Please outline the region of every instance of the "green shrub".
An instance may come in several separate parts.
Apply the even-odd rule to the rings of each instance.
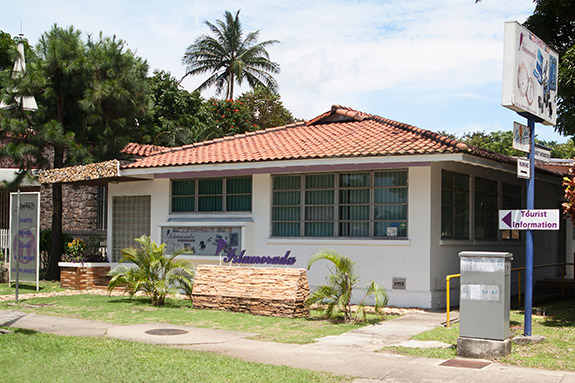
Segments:
[[[333,264],[333,268],[330,268],[330,274],[327,278],[328,283],[324,285],[320,285],[310,296],[308,300],[308,304],[319,304],[325,306],[324,314],[328,317],[333,318],[338,318],[342,316],[344,321],[348,322],[352,320],[351,300],[353,289],[358,282],[358,277],[355,266],[355,262],[333,250],[327,249],[314,253],[308,263],[308,271],[316,261],[323,260],[327,260]],[[380,315],[380,309],[386,305],[388,300],[387,294],[385,288],[371,281],[366,288],[366,294],[358,305],[354,320],[359,321],[366,321],[366,307],[368,298],[373,298],[375,313]]]
[[[120,262],[134,263],[135,267],[121,265],[113,269],[109,274],[112,278],[108,286],[109,293],[119,286],[126,286],[131,298],[136,292],[141,291],[150,298],[153,305],[158,306],[164,305],[166,296],[180,289],[191,297],[194,275],[193,265],[189,260],[175,259],[182,252],[175,252],[169,255],[165,255],[165,244],[158,245],[152,241],[149,236],[145,235],[135,240],[140,244],[140,249],[126,248],[122,250],[122,258]]]

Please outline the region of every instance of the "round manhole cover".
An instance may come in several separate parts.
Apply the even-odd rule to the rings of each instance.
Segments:
[[[187,334],[189,332],[184,330],[178,329],[173,329],[167,328],[165,329],[154,329],[146,331],[145,333],[151,335],[166,336],[170,336]]]

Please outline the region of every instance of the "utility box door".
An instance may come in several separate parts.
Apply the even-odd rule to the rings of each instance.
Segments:
[[[510,336],[509,324],[510,306],[510,280],[512,253],[504,252],[460,252],[460,271],[461,275],[460,286],[460,337],[464,337],[497,340],[503,340]]]

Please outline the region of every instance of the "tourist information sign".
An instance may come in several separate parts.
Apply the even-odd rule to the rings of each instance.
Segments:
[[[543,209],[535,209],[531,210],[499,210],[499,230],[559,230],[559,226],[560,214],[558,209],[545,210]]]

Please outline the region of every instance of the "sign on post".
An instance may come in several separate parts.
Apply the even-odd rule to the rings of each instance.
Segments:
[[[535,209],[531,210],[499,210],[499,230],[559,230],[559,226],[560,214],[558,209],[552,209],[548,210],[542,209]]]
[[[530,151],[530,130],[528,126],[521,124],[517,122],[514,122],[513,129],[513,142],[512,147],[518,150],[529,153]]]
[[[559,55],[534,34],[517,22],[505,22],[505,33],[502,105],[517,112],[525,112],[540,118],[545,125],[556,125],[557,113],[557,84]]]
[[[518,158],[517,161],[517,177],[519,178],[530,179],[531,172],[530,169],[530,162],[528,159],[524,159]]]
[[[534,153],[535,151],[535,160],[543,162],[548,163],[550,162],[551,154],[551,149],[548,148],[541,145],[535,144]]]
[[[36,192],[24,192],[20,194],[20,202],[19,223],[17,223],[18,212],[17,210],[18,206],[17,201],[18,193],[11,193],[10,196],[10,262],[10,282],[16,282],[17,263],[19,263],[19,281],[31,282],[35,283],[39,288],[39,243],[40,232],[39,228],[40,216],[40,193]],[[19,236],[17,228],[19,224]]]

